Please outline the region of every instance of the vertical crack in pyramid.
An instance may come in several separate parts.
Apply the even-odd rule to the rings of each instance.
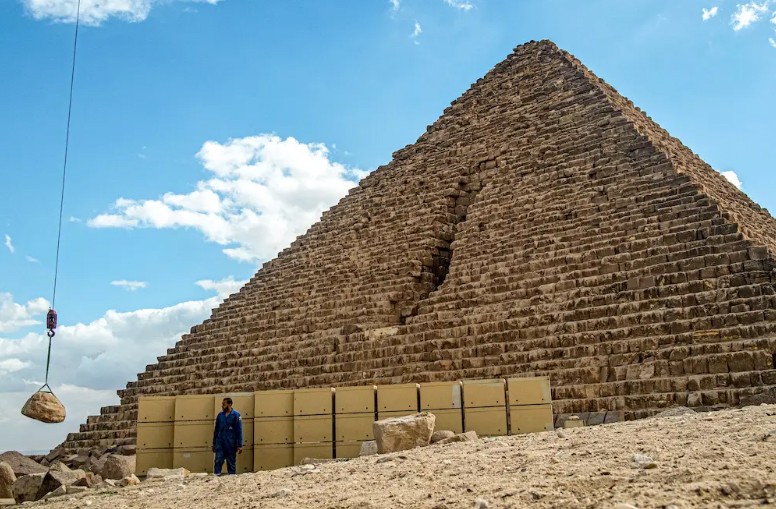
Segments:
[[[776,220],[569,55],[547,41],[522,45],[448,107],[415,143],[394,153],[391,162],[373,172],[277,258],[265,264],[247,284],[120,392],[121,405],[104,408],[65,441],[67,449],[133,441],[139,394],[210,393],[260,389],[542,375],[551,377],[555,413],[613,413],[627,419],[645,417],[674,404],[706,408],[752,403],[758,395],[776,393],[773,355],[776,351]]]

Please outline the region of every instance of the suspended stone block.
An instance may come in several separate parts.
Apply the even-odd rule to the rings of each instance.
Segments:
[[[66,411],[64,406],[52,392],[38,391],[29,398],[22,408],[21,413],[27,417],[46,423],[59,423],[64,421],[66,416]]]

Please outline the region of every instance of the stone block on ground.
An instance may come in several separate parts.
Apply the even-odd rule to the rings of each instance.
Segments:
[[[39,499],[43,497],[47,494],[56,490],[61,487],[66,487],[76,483],[85,477],[85,472],[81,470],[55,471],[49,471],[44,477],[38,492],[37,497]]]
[[[55,395],[51,393],[38,391],[31,396],[24,405],[21,411],[22,414],[30,418],[46,423],[59,423],[64,421],[66,416],[65,408]]]
[[[13,490],[14,498],[17,503],[28,502],[37,500],[37,496],[46,474],[30,474],[18,477],[13,486]]]
[[[48,469],[22,454],[16,451],[7,451],[7,452],[0,454],[0,460],[8,464],[11,468],[16,476],[19,477],[31,474],[45,474],[48,470]]]
[[[378,454],[378,451],[376,441],[372,440],[373,441],[368,441],[362,442],[360,451],[359,456],[366,456]]]
[[[102,477],[104,479],[120,480],[134,474],[135,468],[135,456],[126,456],[111,454],[107,458],[103,467],[99,473]]]
[[[441,445],[453,443],[464,442],[477,441],[479,438],[475,431],[468,431],[464,433],[455,434],[451,437],[445,438],[436,443]]]
[[[429,445],[434,428],[435,416],[427,411],[417,414],[380,420],[373,423],[373,429],[378,451],[381,454],[406,450]]]
[[[154,468],[149,468],[146,475],[146,479],[150,480],[155,479],[181,479],[188,476],[190,473],[187,469],[181,467],[181,468],[168,469]]]
[[[0,499],[13,498],[13,485],[16,480],[16,476],[8,463],[0,461]]]
[[[436,431],[432,434],[430,442],[433,444],[445,439],[455,436],[455,432],[448,430],[440,430]]]

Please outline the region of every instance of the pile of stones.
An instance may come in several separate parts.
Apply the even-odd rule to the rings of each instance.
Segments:
[[[0,454],[0,500],[19,503],[34,501],[70,494],[81,493],[95,488],[120,487],[141,483],[135,475],[135,447],[130,445],[116,447],[80,450],[75,454],[67,454],[64,449],[58,448],[44,456],[27,456],[15,451],[10,451]]]

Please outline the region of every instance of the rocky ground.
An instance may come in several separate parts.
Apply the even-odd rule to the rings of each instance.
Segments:
[[[275,471],[219,478],[202,475],[146,481],[123,489],[108,487],[33,503],[52,508],[126,509],[187,508],[376,508],[401,507],[416,508],[597,507],[626,509],[630,507],[748,507],[776,503],[776,404],[757,407],[647,419],[639,421],[425,447],[406,452],[364,457],[346,462],[299,466]]]

